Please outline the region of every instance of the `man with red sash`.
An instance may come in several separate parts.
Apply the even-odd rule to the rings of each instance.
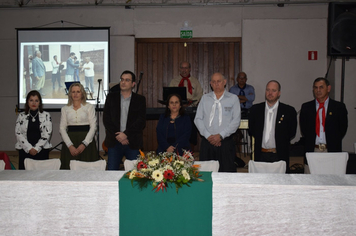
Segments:
[[[313,92],[316,99],[302,104],[300,115],[300,127],[302,135],[305,139],[304,152],[342,152],[342,140],[346,133],[348,125],[347,111],[345,104],[334,100],[329,97],[329,94],[331,87],[327,79],[321,77],[316,79],[313,84]]]
[[[192,106],[197,107],[200,100],[203,94],[203,91],[200,83],[198,79],[190,75],[191,68],[191,64],[187,62],[182,62],[180,65],[180,75],[172,79],[169,86],[172,87],[186,87],[187,91],[187,98],[188,102],[187,106]],[[191,136],[189,140],[189,141],[191,145],[191,151],[195,152],[194,151],[195,145],[197,145],[197,129],[195,125],[192,126]],[[194,125],[194,120],[195,116],[191,116],[192,125],[193,123]]]
[[[201,98],[203,94],[203,91],[200,83],[197,78],[194,77],[190,75],[191,67],[190,63],[186,62],[182,62],[180,65],[180,75],[174,78],[173,79],[170,83],[169,87],[186,87],[187,91],[187,97],[189,104],[189,105],[193,106],[197,106],[197,105]]]

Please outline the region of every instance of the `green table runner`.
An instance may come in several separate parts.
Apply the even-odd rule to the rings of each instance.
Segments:
[[[174,184],[164,192],[160,191],[156,193],[151,185],[141,191],[136,184],[133,188],[131,182],[128,178],[122,177],[119,181],[119,219],[120,223],[119,228],[120,236],[133,235],[195,235],[212,235],[212,183],[211,172],[201,172],[204,182],[195,181],[189,186],[182,186],[177,194]]]

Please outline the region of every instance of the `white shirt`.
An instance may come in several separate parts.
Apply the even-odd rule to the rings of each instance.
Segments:
[[[94,75],[94,65],[90,60],[89,62],[84,64],[83,66],[85,75],[87,77],[93,77]],[[90,69],[87,69],[88,68]]]
[[[96,131],[96,121],[97,121],[95,113],[95,109],[93,105],[88,103],[84,105],[82,103],[81,106],[78,110],[74,110],[73,106],[66,106],[62,107],[61,112],[60,129],[59,131],[65,144],[69,147],[73,144],[70,139],[67,133],[67,126],[84,125],[89,125],[90,129],[83,141],[88,146],[92,141]]]
[[[326,137],[324,128],[322,124],[322,112],[323,110],[325,114],[325,118],[326,118],[328,106],[329,101],[329,97],[325,100],[324,105],[324,109],[322,109],[319,111],[320,123],[320,138],[317,134],[316,137],[315,143],[316,145],[321,144],[327,144],[326,141]],[[319,106],[319,102],[315,99],[316,107],[316,111],[318,110]]]
[[[53,69],[52,74],[57,74],[59,67],[60,66],[58,62],[58,65],[57,63],[54,59],[52,62],[52,65]]]
[[[224,138],[228,137],[232,134],[235,133],[239,126],[241,117],[241,110],[239,101],[238,97],[234,94],[225,91],[220,101],[222,110],[222,121],[219,120],[220,112],[218,108],[215,109],[214,116],[210,125],[210,117],[212,110],[214,104],[216,99],[214,92],[209,93],[204,95],[203,96],[198,106],[197,112],[194,121],[201,135],[207,138],[212,135],[219,134]]]
[[[262,148],[268,149],[275,148],[276,148],[275,135],[275,128],[277,113],[279,104],[279,100],[271,107],[270,108],[266,101],[265,110],[265,118],[262,143]],[[268,127],[266,126],[270,126],[270,130],[268,131],[267,130]],[[268,134],[268,139],[266,142],[266,134],[267,136]],[[265,133],[267,132],[269,133],[267,134]]]

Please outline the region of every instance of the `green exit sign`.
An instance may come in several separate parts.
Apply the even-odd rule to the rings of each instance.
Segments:
[[[180,38],[184,39],[188,39],[193,37],[193,31],[191,30],[181,30],[180,33]]]

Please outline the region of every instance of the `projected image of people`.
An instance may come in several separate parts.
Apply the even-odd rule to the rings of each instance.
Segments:
[[[41,51],[36,51],[35,55],[37,56],[32,60],[32,69],[34,77],[34,89],[40,92],[41,95],[43,96],[47,95],[43,92],[43,90],[45,83],[46,71],[46,67],[41,58],[42,54]]]
[[[68,89],[65,82],[78,82],[82,84],[89,100],[95,101],[98,95],[99,81],[105,80],[108,85],[108,79],[106,74],[108,70],[108,64],[104,57],[108,54],[107,45],[103,43],[96,43],[84,44],[75,43],[68,45],[63,43],[59,44],[50,43],[46,45],[37,45],[39,44],[26,45],[22,47],[23,60],[22,71],[22,82],[19,89],[22,89],[21,99],[25,99],[27,92],[33,89],[39,91],[41,96],[45,98],[44,103],[51,102],[58,104],[65,104],[68,97]],[[104,101],[104,93],[99,94],[101,100]],[[101,91],[105,90],[103,85],[101,85]],[[95,74],[94,71],[94,64],[95,66]]]
[[[90,57],[86,57],[85,59],[85,63],[82,68],[82,71],[84,71],[85,77],[85,86],[90,89],[90,93],[93,94],[95,94],[94,87],[94,64],[95,63],[91,62]]]
[[[61,81],[61,77],[60,72],[62,68],[63,70],[62,63],[63,62],[59,62],[57,58],[57,55],[55,55],[54,57],[53,55],[52,66],[53,70],[52,71],[52,78],[53,89],[54,91],[56,82],[58,83],[58,87],[60,88],[63,87]]]
[[[26,102],[26,95],[32,90],[37,90],[42,96],[44,109],[60,109],[67,104],[69,88],[71,84],[75,82],[83,85],[85,93],[87,97],[87,102],[100,108],[104,106],[109,88],[109,75],[110,27],[100,27],[44,28],[27,28],[17,29],[18,93],[18,105],[19,109],[24,109]]]

